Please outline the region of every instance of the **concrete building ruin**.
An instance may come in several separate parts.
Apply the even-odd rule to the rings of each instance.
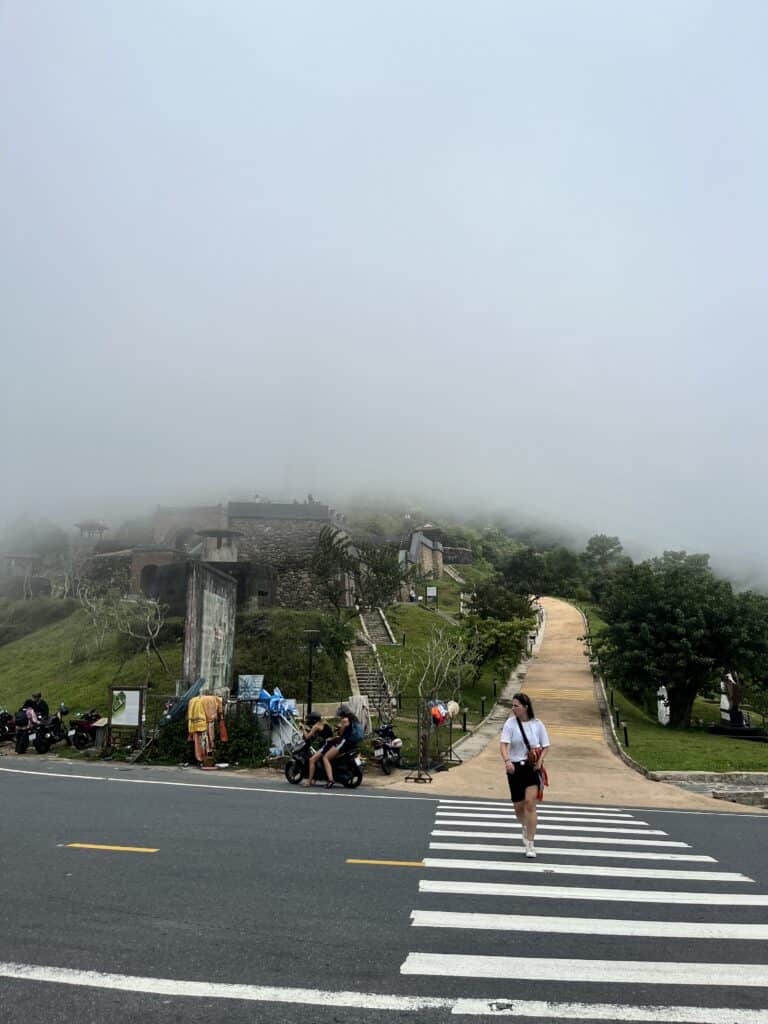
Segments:
[[[98,557],[129,559],[130,590],[157,598],[174,610],[171,614],[182,614],[187,564],[191,561],[212,565],[236,579],[238,604],[264,607],[277,606],[299,609],[315,607],[318,603],[309,568],[321,530],[330,524],[342,530],[345,520],[328,506],[314,500],[303,503],[231,502],[227,506],[158,507],[153,526],[154,543]]]

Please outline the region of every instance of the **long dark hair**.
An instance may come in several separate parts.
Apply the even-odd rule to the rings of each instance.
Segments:
[[[519,692],[514,694],[512,699],[516,700],[526,708],[529,721],[536,717],[531,699],[525,692]]]

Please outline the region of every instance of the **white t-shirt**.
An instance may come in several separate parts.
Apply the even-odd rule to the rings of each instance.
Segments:
[[[500,742],[509,744],[509,758],[516,762],[527,760],[527,750],[517,720],[513,715],[506,720],[501,733]],[[521,723],[531,747],[548,747],[550,743],[549,737],[543,724],[539,719],[534,719]]]

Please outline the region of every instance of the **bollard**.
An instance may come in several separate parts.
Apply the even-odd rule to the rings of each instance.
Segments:
[[[611,709],[614,705],[614,692],[611,688],[609,698],[610,696],[610,703]]]
[[[465,734],[467,731],[467,715],[465,711],[462,716],[462,730]]]
[[[403,633],[402,638],[402,646],[405,647],[406,643],[406,635],[407,634]]]
[[[497,684],[495,681],[493,684],[493,695],[494,699],[496,698],[497,694]]]
[[[618,707],[616,707],[615,710],[615,723],[617,728],[619,728],[620,724],[620,715]]]
[[[481,719],[485,719],[485,703],[486,699],[484,695],[481,698]]]
[[[629,748],[628,731],[626,722],[622,722],[623,729],[624,735],[624,742],[625,748]]]

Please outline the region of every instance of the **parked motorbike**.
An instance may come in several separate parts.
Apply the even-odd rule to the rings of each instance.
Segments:
[[[0,708],[0,742],[11,740],[14,738],[16,729],[15,724],[15,715],[4,708]]]
[[[363,780],[362,761],[355,747],[351,747],[347,750],[343,750],[332,762],[334,781],[348,788],[357,788]],[[315,751],[308,743],[303,743],[293,754],[286,764],[284,771],[287,781],[295,786],[309,776],[309,759]],[[317,762],[314,779],[318,782],[327,780],[322,759]]]
[[[374,730],[374,738],[372,742],[374,758],[380,765],[385,775],[390,775],[393,767],[400,767],[402,740],[395,735],[392,723],[387,723]]]
[[[94,745],[96,739],[95,724],[101,717],[99,712],[94,709],[89,710],[89,711],[79,714],[78,717],[70,719],[69,737],[76,749],[81,750]]]
[[[30,740],[39,754],[46,754],[52,745],[65,740],[68,745],[72,744],[67,729],[62,717],[70,712],[62,701],[57,712],[43,719],[40,724],[36,726],[30,734]]]

